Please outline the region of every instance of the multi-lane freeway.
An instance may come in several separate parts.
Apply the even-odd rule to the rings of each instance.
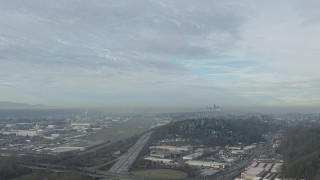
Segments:
[[[91,177],[94,179],[106,179],[111,180],[115,179],[120,180],[133,180],[133,178],[132,178],[127,175],[123,174],[119,174],[102,171],[97,170],[93,171],[89,171],[84,169],[81,170],[79,168],[78,170],[80,174]],[[31,165],[26,165],[20,164],[20,166],[34,170],[43,170],[50,171],[56,173],[75,172],[73,171],[78,169],[63,169],[57,168],[46,167],[43,165],[37,165],[39,164]]]
[[[146,133],[140,137],[138,141],[124,154],[118,158],[118,161],[110,168],[108,172],[104,171],[97,170],[97,167],[85,168],[81,168],[77,169],[81,172],[81,174],[89,176],[96,178],[113,179],[131,179],[127,173],[129,169],[132,165],[138,156],[140,152],[146,144],[148,141],[152,133],[152,131],[147,133]],[[21,164],[21,166],[28,167],[26,168],[41,170],[39,169],[46,170],[47,170],[55,172],[65,172],[70,171],[70,169],[63,166],[47,164]],[[108,145],[113,144],[112,142]]]
[[[126,174],[138,156],[140,152],[146,144],[150,137],[152,133],[153,132],[149,132],[140,137],[140,138],[136,143],[136,144],[129,149],[126,153],[119,157],[119,159],[109,170],[109,172],[121,174]]]

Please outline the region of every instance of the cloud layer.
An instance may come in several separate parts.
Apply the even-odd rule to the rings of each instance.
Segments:
[[[319,106],[320,100],[317,94],[320,89],[318,67],[320,67],[318,43],[320,39],[319,14],[317,10],[320,5],[317,1],[277,1],[259,2],[251,0],[243,1],[203,0],[199,1],[185,0],[167,0],[163,1],[151,0],[114,1],[96,0],[91,1],[81,0],[30,0],[26,1],[2,0],[0,6],[0,100],[35,103],[63,106],[156,106],[206,106],[214,103],[229,106],[266,106],[270,105],[285,106]]]

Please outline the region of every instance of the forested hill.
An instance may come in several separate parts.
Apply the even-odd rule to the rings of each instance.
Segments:
[[[278,149],[280,153],[284,155],[284,160],[283,173],[285,177],[289,177],[297,179],[308,179],[320,180],[320,127],[307,127],[309,128],[300,127],[298,128],[295,128],[286,134],[286,137]]]
[[[209,119],[196,119],[180,121],[171,123],[156,130],[155,135],[157,139],[176,138],[178,137],[188,139],[198,140],[198,142],[204,145],[211,146],[223,146],[229,144],[229,145],[241,143],[245,145],[248,144],[260,142],[266,140],[261,136],[270,130],[270,123],[262,121],[254,117],[252,118],[238,120],[230,119]]]

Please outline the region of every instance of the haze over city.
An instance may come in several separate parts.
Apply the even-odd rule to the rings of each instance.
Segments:
[[[192,180],[203,179],[226,180],[297,180],[301,179],[320,180],[320,69],[320,0],[267,0],[263,1],[249,0],[75,0],[0,0],[0,179],[13,180],[143,180]]]
[[[314,0],[306,1],[297,0],[271,1],[240,1],[206,0],[199,1],[183,0],[168,0],[164,1],[150,0],[111,1],[101,0],[88,1],[82,0],[32,0],[24,1],[2,0],[0,4],[0,101],[7,101],[63,107],[205,107],[214,103],[227,107],[318,107],[320,103],[319,93],[320,87],[319,58],[320,22],[319,1]]]

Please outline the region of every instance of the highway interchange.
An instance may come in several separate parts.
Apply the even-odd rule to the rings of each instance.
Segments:
[[[115,164],[107,171],[98,170],[99,166],[83,168],[79,168],[77,169],[81,174],[93,177],[93,178],[114,179],[133,179],[129,176],[128,171],[132,165],[135,161],[141,151],[148,141],[153,131],[146,133],[142,135],[134,145],[124,154],[116,159],[117,160]],[[21,163],[20,166],[21,166],[36,170],[48,170],[54,172],[64,172],[76,170],[73,168],[70,169],[63,165],[42,164],[36,163]],[[80,152],[79,155],[84,155],[91,154],[95,151],[103,148],[117,144],[119,142],[109,142],[88,150],[83,152]],[[78,157],[80,156],[75,156]]]

